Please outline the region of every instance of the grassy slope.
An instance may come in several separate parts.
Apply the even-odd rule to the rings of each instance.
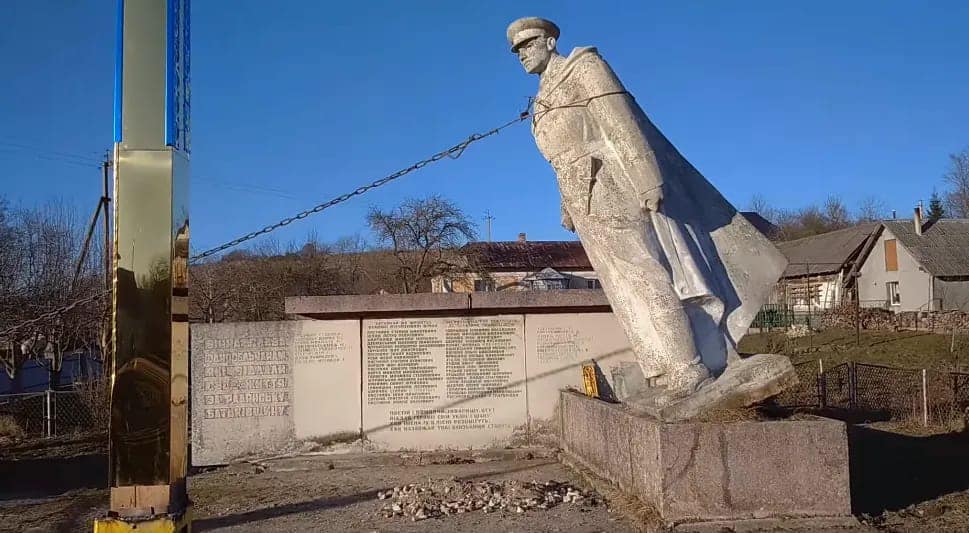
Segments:
[[[742,339],[738,348],[741,353],[782,353],[790,356],[794,363],[822,359],[827,367],[847,361],[852,361],[907,368],[923,368],[943,370],[969,370],[969,336],[963,335],[956,338],[956,350],[950,354],[950,337],[946,335],[911,331],[888,332],[884,331],[861,331],[861,344],[856,343],[855,330],[829,329],[818,333],[797,339],[788,339],[783,332],[749,334]]]

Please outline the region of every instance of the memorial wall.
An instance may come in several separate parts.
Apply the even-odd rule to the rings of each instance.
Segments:
[[[293,320],[276,322],[192,324],[192,439],[193,465],[224,464],[248,456],[274,454],[299,449],[305,440],[320,442],[363,435],[376,449],[464,449],[528,444],[555,414],[559,390],[570,386],[582,389],[581,362],[593,359],[599,365],[606,390],[611,386],[614,367],[635,360],[616,319],[608,312],[545,312],[489,315]]]
[[[291,321],[209,324],[193,324],[191,328],[191,385],[192,464],[197,465],[223,464],[242,457],[275,453],[292,446],[297,441],[344,432],[358,432],[360,427],[360,410],[359,321],[351,320],[329,321]]]

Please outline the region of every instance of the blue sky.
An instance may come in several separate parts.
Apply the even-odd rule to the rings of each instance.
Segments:
[[[949,154],[969,145],[968,3],[960,1],[670,2],[325,2],[313,0],[194,0],[193,5],[192,198],[193,248],[200,250],[262,226],[396,170],[516,116],[534,90],[538,79],[524,74],[503,38],[506,25],[518,16],[541,15],[556,21],[563,30],[559,49],[595,44],[666,136],[739,208],[758,193],[777,207],[797,207],[838,193],[852,207],[871,194],[903,214],[941,185]],[[22,0],[2,2],[0,16],[6,23],[0,35],[0,175],[3,195],[14,204],[32,205],[53,198],[67,198],[86,214],[101,193],[96,159],[111,143],[115,1]],[[363,219],[370,204],[390,208],[403,198],[439,193],[453,200],[482,225],[485,211],[493,213],[495,239],[512,239],[522,230],[532,239],[572,238],[559,227],[558,196],[552,172],[538,153],[525,124],[474,145],[458,161],[447,160],[278,233],[282,242],[301,239],[312,229],[324,240],[367,231]]]

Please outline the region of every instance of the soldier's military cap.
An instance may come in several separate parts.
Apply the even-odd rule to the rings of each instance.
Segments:
[[[514,21],[508,26],[506,34],[511,47],[511,52],[517,52],[518,47],[526,41],[536,37],[544,36],[558,38],[560,34],[558,26],[549,20],[538,17],[525,17]]]

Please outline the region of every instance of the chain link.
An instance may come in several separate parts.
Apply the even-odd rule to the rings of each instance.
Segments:
[[[517,118],[484,133],[475,133],[462,142],[417,163],[347,193],[341,195],[321,204],[258,230],[249,233],[219,246],[205,251],[191,257],[190,262],[195,263],[202,259],[216,254],[300,220],[329,208],[388,183],[445,158],[458,159],[470,145],[478,141],[497,134],[501,131],[532,116],[528,111],[524,111]]]
[[[353,198],[397,179],[445,158],[458,159],[471,144],[497,134],[508,127],[524,121],[533,116],[532,112],[526,108],[518,117],[484,133],[474,133],[462,142],[419,162],[321,204],[258,230],[254,231],[221,245],[191,257],[190,262],[195,263],[201,260],[271,232]],[[101,292],[75,301],[65,306],[48,312],[0,332],[0,338],[6,337],[20,330],[56,317],[81,305],[100,299],[107,292]]]

